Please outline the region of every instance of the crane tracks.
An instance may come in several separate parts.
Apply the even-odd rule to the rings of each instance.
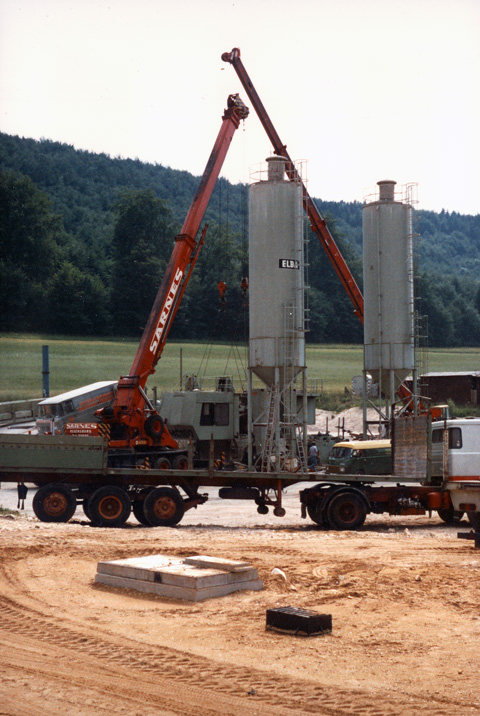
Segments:
[[[7,597],[0,597],[0,622],[4,631],[34,641],[51,644],[69,653],[73,660],[78,655],[100,660],[106,666],[127,670],[134,679],[134,672],[144,676],[164,679],[187,686],[215,692],[224,697],[243,697],[268,710],[272,707],[279,713],[284,710],[297,714],[321,714],[325,716],[396,716],[401,711],[403,716],[434,713],[438,716],[452,716],[452,704],[436,701],[433,709],[432,700],[398,697],[394,699],[383,694],[377,698],[364,694],[361,690],[337,689],[319,686],[311,682],[278,675],[255,668],[225,664],[171,648],[142,645],[135,641],[100,631],[96,626],[93,634],[84,632],[74,627],[64,619],[46,615]]]

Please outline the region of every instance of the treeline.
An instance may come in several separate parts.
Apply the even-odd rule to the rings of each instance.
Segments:
[[[139,336],[147,318],[178,233],[200,179],[166,167],[94,154],[50,141],[38,141],[0,134],[0,331],[47,331],[58,334]],[[180,339],[241,339],[246,337],[248,312],[241,295],[240,282],[248,267],[247,244],[247,186],[220,179],[207,211],[208,236],[173,327],[171,336]],[[480,345],[480,217],[420,211],[417,215],[418,246],[421,271],[419,283],[419,310],[428,316],[430,345]],[[308,274],[309,340],[313,342],[362,342],[362,328],[318,240],[314,236],[309,243]],[[361,203],[316,201],[357,281],[361,286]],[[227,305],[220,311],[217,288],[220,279],[227,283]]]

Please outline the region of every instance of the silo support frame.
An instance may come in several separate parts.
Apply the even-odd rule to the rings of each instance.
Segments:
[[[249,368],[247,385],[248,397],[248,440],[247,449],[249,470],[253,470],[256,462],[260,464],[262,472],[274,474],[282,471],[307,473],[306,455],[307,433],[307,392],[306,377],[303,375],[302,388],[303,386],[302,405],[303,415],[300,421],[297,409],[292,407],[298,393],[297,376],[281,389],[277,382],[268,386],[264,406],[259,414],[254,417],[252,404],[253,384],[254,372]],[[295,459],[299,461],[297,467],[293,469]],[[263,435],[259,438],[258,428],[263,431]],[[280,375],[280,370],[278,366],[274,371]],[[255,455],[254,448],[256,444],[257,451]]]
[[[371,421],[368,421],[367,414],[368,405],[376,411],[379,416],[379,420],[375,421],[379,426],[379,434],[382,434],[382,425],[387,425],[387,430],[390,422],[394,416],[395,407],[398,407],[397,417],[407,412],[417,415],[418,411],[420,398],[417,393],[417,378],[415,368],[412,372],[413,382],[413,392],[406,388],[408,395],[406,398],[402,396],[401,389],[404,384],[402,381],[395,392],[394,385],[400,381],[400,377],[396,375],[395,370],[379,370],[378,394],[378,400],[376,403],[368,398],[368,381],[367,376],[370,374],[368,370],[363,370],[363,438],[367,440],[368,426]],[[388,373],[387,380],[389,385],[390,393],[394,398],[399,397],[400,405],[398,400],[393,400],[389,402],[386,397],[382,402],[382,373]]]

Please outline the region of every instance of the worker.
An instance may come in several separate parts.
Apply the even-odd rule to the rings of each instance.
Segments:
[[[217,288],[219,292],[220,298],[221,311],[222,309],[223,311],[226,303],[226,295],[225,297],[227,287],[225,282],[222,280],[218,282]]]
[[[317,464],[318,458],[318,446],[313,442],[309,448],[308,459],[308,464],[310,471],[315,472]]]
[[[248,281],[248,277],[244,276],[243,276],[241,280],[241,287],[242,297],[245,301],[246,298],[249,285]]]

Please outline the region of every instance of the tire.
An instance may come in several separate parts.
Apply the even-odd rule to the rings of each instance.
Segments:
[[[170,470],[172,467],[172,465],[169,458],[165,456],[160,456],[155,459],[154,464],[154,469],[165,470]]]
[[[182,455],[177,455],[173,458],[172,463],[172,469],[176,470],[180,470],[180,471],[189,469],[188,468],[188,460],[186,456]]]
[[[38,519],[44,522],[68,522],[74,514],[76,509],[76,500],[74,495],[68,486],[61,484],[50,484],[42,487],[37,491],[33,499],[32,505],[34,512]]]
[[[332,529],[343,530],[355,530],[363,525],[367,514],[367,508],[361,496],[352,492],[340,492],[332,497],[327,507],[326,512],[328,521]]]
[[[139,523],[150,528],[151,524],[147,519],[144,512],[144,508],[145,500],[135,500],[132,504],[132,510],[135,517]]]
[[[316,503],[317,504],[307,505],[307,513],[311,520],[320,526],[325,526],[325,514],[323,509],[323,505]]]
[[[459,511],[454,511],[453,507],[449,507],[447,508],[441,508],[437,510],[438,515],[442,521],[448,524],[456,524],[460,522],[462,518],[464,513]]]
[[[90,512],[88,507],[89,499],[90,501],[90,496],[83,498],[83,500],[82,505],[85,516],[90,520],[91,520],[91,517]]]
[[[130,515],[131,509],[131,505],[129,497],[125,490],[116,486],[107,486],[99,487],[93,494],[88,503],[88,509],[92,523],[98,526],[105,527],[120,527],[124,525]]]
[[[470,525],[476,529],[477,527],[477,519],[480,523],[480,517],[476,518],[479,513],[472,511],[468,512],[467,513],[468,520],[470,524]]]
[[[149,437],[158,442],[161,438],[164,430],[164,421],[159,415],[155,414],[156,415],[150,415],[146,420],[144,426],[145,431]]]
[[[173,526],[179,523],[183,517],[185,510],[185,504],[178,490],[168,487],[159,487],[151,491],[145,500],[144,507],[144,514],[146,518],[151,526]]]

